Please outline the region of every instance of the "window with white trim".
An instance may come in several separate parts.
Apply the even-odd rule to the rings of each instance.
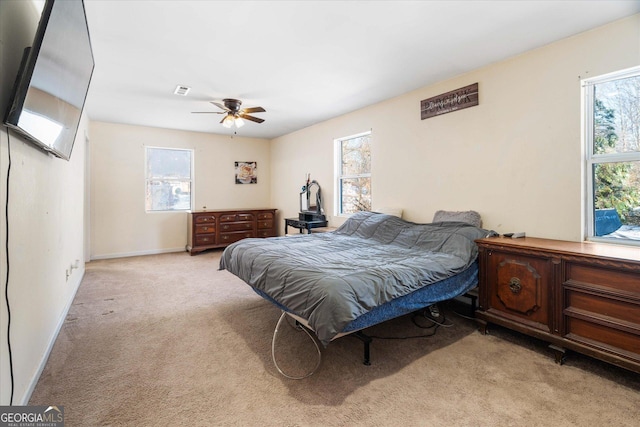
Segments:
[[[359,211],[370,211],[372,204],[371,181],[371,132],[364,133],[342,138],[335,140],[336,166],[336,215],[349,215]]]
[[[589,239],[619,243],[640,244],[640,66],[635,68],[590,79],[584,80],[584,100],[586,148],[586,181],[587,219],[586,234]]]
[[[147,212],[170,211],[191,210],[192,205],[193,169],[193,150],[189,149],[161,148],[157,147],[146,147],[145,160],[146,174],[145,208]]]

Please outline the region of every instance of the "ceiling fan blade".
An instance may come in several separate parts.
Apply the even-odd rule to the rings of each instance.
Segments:
[[[225,115],[220,122],[222,124],[226,118],[228,116]]]
[[[219,112],[201,111],[197,111],[195,112],[190,112],[193,114],[224,114],[227,112]]]
[[[266,110],[262,107],[250,107],[242,110],[242,113],[253,113],[262,112],[266,112]]]
[[[214,101],[211,101],[209,102],[221,109],[225,111],[229,111],[231,110],[224,105]]]
[[[264,119],[259,118],[255,117],[242,113],[238,116],[244,119],[258,123],[260,123],[264,122]]]

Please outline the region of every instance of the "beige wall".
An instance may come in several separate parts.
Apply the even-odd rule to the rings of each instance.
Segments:
[[[372,191],[374,207],[399,207],[404,209],[404,218],[414,221],[429,222],[437,209],[458,210],[474,209],[481,213],[486,227],[500,232],[526,231],[527,235],[578,241],[583,238],[581,107],[580,79],[634,66],[640,64],[640,14],[457,77],[307,128],[272,141],[272,204],[284,216],[296,216],[298,209],[297,194],[307,171],[322,184],[326,211],[333,216],[333,139],[371,130],[373,136],[372,159]],[[479,82],[479,106],[424,120],[420,120],[420,101],[475,82]],[[330,224],[338,226],[344,219],[331,217]]]
[[[26,404],[60,328],[84,273],[84,209],[85,133],[88,127],[88,119],[83,117],[70,161],[58,159],[39,150],[11,131],[8,138],[4,126],[0,135],[0,199],[2,206],[0,217],[0,239],[2,247],[0,259],[0,274],[4,290],[7,266],[9,270],[8,290],[11,312],[11,343],[14,373],[14,389],[13,404]],[[0,111],[5,112],[24,47],[31,44],[40,15],[30,2],[2,2],[0,9]],[[3,295],[0,305],[0,405],[8,405],[10,400],[10,376],[7,340],[7,308]],[[7,179],[9,180],[9,267],[5,260],[5,208]],[[77,267],[68,278],[67,272],[77,259]],[[8,178],[9,162],[9,147],[11,160],[10,174]]]
[[[145,146],[194,149],[194,185],[195,209],[225,209],[270,207],[270,163],[269,140],[237,137],[116,124],[92,122],[90,147],[91,155],[91,234],[91,259],[185,250],[187,239],[187,212],[145,212]],[[237,185],[234,181],[234,161],[257,161],[258,184]]]

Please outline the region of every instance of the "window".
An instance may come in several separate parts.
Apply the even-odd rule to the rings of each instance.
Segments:
[[[335,140],[336,164],[336,210],[338,215],[349,215],[359,211],[371,211],[371,132],[364,133]]]
[[[193,151],[186,149],[160,148],[146,147],[146,181],[145,204],[146,211],[165,211],[190,210],[192,205],[191,197],[192,191],[192,169]]]
[[[640,244],[640,67],[584,81],[585,131],[587,146],[586,150],[587,196],[587,237],[591,239],[623,243]]]

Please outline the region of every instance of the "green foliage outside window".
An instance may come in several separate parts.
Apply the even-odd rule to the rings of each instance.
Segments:
[[[636,213],[640,205],[640,162],[605,162],[594,165],[594,209],[615,208],[623,224],[634,225],[640,225],[640,216]],[[619,125],[634,119],[634,117],[620,117],[639,113],[637,92],[629,92],[634,94],[614,104],[618,108],[608,108],[601,99],[596,96],[594,100],[594,149],[594,154],[605,154],[625,152],[638,150],[638,142],[632,132],[628,132]],[[625,134],[625,141],[621,142],[616,129],[621,129]],[[620,99],[620,92],[615,92],[616,96]],[[629,104],[632,108],[622,108]],[[635,81],[640,81],[637,77]]]

